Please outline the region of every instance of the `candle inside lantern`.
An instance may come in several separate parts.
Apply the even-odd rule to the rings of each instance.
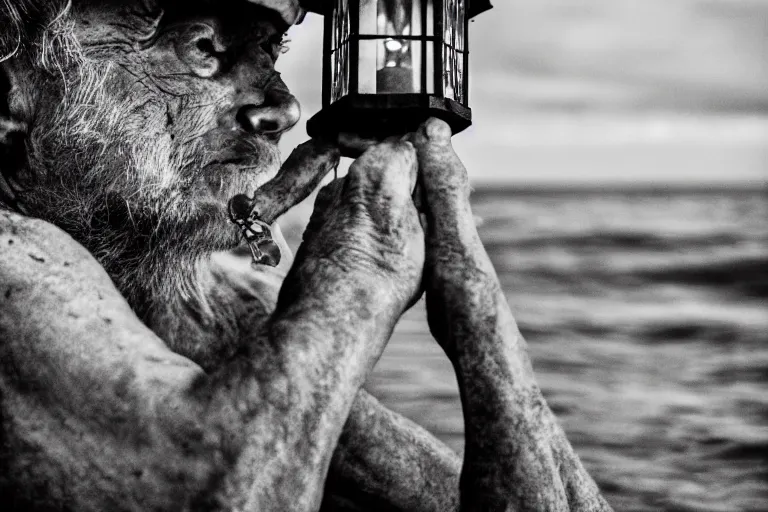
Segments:
[[[409,93],[414,92],[414,75],[409,40],[396,38],[400,35],[411,36],[411,21],[409,16],[413,9],[413,0],[379,0],[378,5],[377,22],[378,34],[394,34],[395,38],[388,38],[379,44],[377,63],[377,93]]]
[[[427,92],[422,90],[421,70],[422,48],[421,41],[412,37],[422,35],[422,2],[429,2],[431,12],[431,0],[360,0],[360,13],[359,22],[360,32],[364,38],[360,41],[358,65],[359,73],[359,93],[370,94],[400,94]]]

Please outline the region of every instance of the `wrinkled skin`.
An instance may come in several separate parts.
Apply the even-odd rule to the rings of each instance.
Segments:
[[[19,177],[24,204],[38,216],[62,226],[96,255],[134,305],[168,297],[184,280],[177,269],[189,266],[200,253],[232,248],[238,235],[227,221],[225,205],[228,198],[240,192],[251,193],[276,173],[280,162],[276,146],[280,133],[298,122],[300,107],[274,69],[286,23],[273,12],[241,1],[218,13],[210,2],[170,3],[164,11],[151,2],[129,2],[77,2],[74,8],[75,34],[88,61],[78,70],[68,71],[67,86],[48,76],[24,76],[18,69],[12,76],[10,102],[34,111],[34,122],[29,128],[30,170]],[[260,106],[249,121],[258,129],[246,132],[236,115],[248,105]],[[173,275],[175,283],[157,276]]]
[[[167,2],[162,12],[154,1],[91,2],[75,1],[72,15],[85,63],[61,70],[67,79],[38,70],[23,54],[2,65],[10,89],[0,111],[4,156],[0,234],[0,501],[18,510],[415,510],[609,510],[579,462],[537,389],[523,344],[470,218],[466,172],[451,149],[448,127],[434,120],[404,141],[366,144],[346,177],[323,188],[295,262],[285,257],[278,268],[254,271],[240,251],[223,253],[237,245],[237,230],[226,220],[226,202],[234,193],[252,193],[278,172],[277,139],[298,121],[298,105],[273,68],[288,16],[237,1],[222,14],[213,2]],[[432,332],[457,370],[467,427],[467,453],[463,468],[457,456],[415,424],[383,408],[361,389],[401,314],[425,289]],[[338,150],[317,142],[306,165],[330,170]]]

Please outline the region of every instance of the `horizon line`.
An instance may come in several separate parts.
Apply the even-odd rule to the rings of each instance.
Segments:
[[[523,194],[530,193],[569,193],[573,192],[584,193],[685,193],[768,193],[768,182],[728,182],[700,183],[694,184],[678,182],[660,183],[565,183],[530,182],[526,183],[517,182],[477,181],[471,180],[472,193],[502,193],[506,194],[511,192]]]

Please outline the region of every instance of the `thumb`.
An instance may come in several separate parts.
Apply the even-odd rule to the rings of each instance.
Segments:
[[[416,150],[419,169],[419,182],[423,191],[423,198],[426,203],[426,208],[433,217],[441,217],[444,213],[452,216],[458,211],[468,210],[470,186],[466,169],[451,145],[451,129],[444,121],[434,118],[430,118],[420,126],[418,130],[410,135],[410,141]]]

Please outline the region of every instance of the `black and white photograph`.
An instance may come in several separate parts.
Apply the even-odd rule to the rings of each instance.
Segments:
[[[768,0],[0,0],[0,511],[17,512],[768,512]]]

